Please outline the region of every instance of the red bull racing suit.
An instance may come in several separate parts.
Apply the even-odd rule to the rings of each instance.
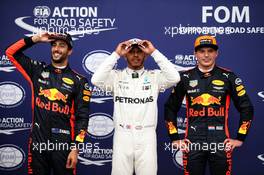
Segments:
[[[132,175],[135,170],[135,175],[153,175],[157,174],[157,151],[156,130],[158,113],[157,112],[157,102],[159,92],[174,85],[178,82],[180,77],[179,74],[172,64],[168,61],[166,57],[157,50],[155,50],[151,55],[157,63],[161,70],[147,70],[143,68],[136,71],[128,68],[128,67],[123,70],[115,70],[113,69],[117,61],[121,57],[114,51],[97,70],[91,79],[92,83],[101,88],[113,92],[114,100],[114,112],[113,116],[115,125],[115,130],[113,146],[112,175]]]
[[[222,144],[225,139],[230,137],[228,129],[228,115],[230,100],[231,98],[240,115],[239,127],[236,140],[244,141],[248,132],[253,115],[253,107],[247,94],[241,79],[232,72],[216,66],[210,72],[204,73],[201,72],[198,67],[185,72],[181,73],[181,80],[173,90],[165,105],[165,118],[168,130],[169,136],[172,141],[180,139],[178,134],[177,121],[177,114],[181,107],[184,97],[186,97],[186,108],[187,124],[185,137],[191,141],[191,148],[189,144],[190,153],[183,153],[183,161],[184,171],[186,175],[203,175],[205,172],[206,162],[208,161],[211,174],[216,175],[224,175],[231,174],[231,151],[220,150],[204,150],[200,148],[204,145],[210,146],[210,144]]]
[[[67,64],[66,68],[60,69],[56,68],[51,65],[47,65],[42,62],[35,61],[24,55],[22,51],[34,45],[33,40],[30,37],[20,40],[8,47],[6,51],[6,54],[16,67],[30,83],[32,90],[32,100],[33,122],[29,143],[28,164],[28,173],[31,174],[43,175],[49,174],[52,169],[54,174],[74,174],[74,169],[65,169],[67,159],[71,146],[78,146],[84,139],[87,128],[88,122],[90,94],[88,87],[87,79],[76,73]],[[59,143],[67,144],[67,147],[59,147]],[[44,150],[40,151],[42,147]]]

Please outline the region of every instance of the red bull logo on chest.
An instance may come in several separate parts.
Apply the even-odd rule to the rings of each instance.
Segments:
[[[59,105],[59,103],[55,101],[61,101],[65,103],[67,102],[68,96],[61,93],[58,89],[54,88],[48,89],[44,89],[40,88],[39,93],[39,94],[37,95],[46,97],[49,101],[47,103],[41,100],[41,98],[39,97],[36,98],[36,106],[42,109],[55,112],[62,113],[66,115],[68,115],[70,111],[70,109],[69,105]]]
[[[41,96],[42,95],[47,98],[51,101],[55,101],[55,100],[59,101],[63,101],[65,104],[68,97],[68,94],[65,95],[58,90],[59,89],[54,88],[48,89],[44,89],[40,88],[40,90],[39,95]]]
[[[219,97],[217,98],[207,93],[205,93],[195,98],[191,97],[192,104],[191,102],[191,104],[192,106],[196,104],[200,105],[207,106],[214,104],[216,104],[221,105],[220,100],[221,102],[221,97]]]

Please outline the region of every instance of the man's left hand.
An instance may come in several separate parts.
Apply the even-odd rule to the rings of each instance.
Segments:
[[[76,166],[78,159],[78,150],[72,150],[69,154],[67,159],[66,168],[73,169],[71,168],[76,168]]]
[[[151,55],[156,49],[150,41],[146,40],[143,40],[139,42],[138,45],[143,52],[149,55]]]

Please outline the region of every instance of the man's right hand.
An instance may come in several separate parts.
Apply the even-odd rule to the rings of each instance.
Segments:
[[[54,39],[50,39],[50,37],[56,35],[52,33],[44,32],[46,33],[37,34],[32,37],[32,41],[35,43],[42,42],[48,42],[46,43],[54,41]]]
[[[131,49],[130,41],[126,41],[119,43],[115,51],[120,57],[121,57],[127,54]]]
[[[189,151],[189,144],[191,144],[190,140],[186,139],[181,139],[183,140],[176,140],[172,142],[173,147],[182,151],[183,152],[184,152],[188,153]]]

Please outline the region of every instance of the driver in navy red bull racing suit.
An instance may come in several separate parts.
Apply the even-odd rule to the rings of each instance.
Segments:
[[[34,36],[21,39],[7,48],[6,54],[16,67],[30,83],[32,90],[32,103],[33,121],[32,129],[29,141],[28,166],[28,174],[45,175],[50,174],[51,170],[56,174],[70,175],[74,173],[75,165],[71,165],[73,159],[69,158],[73,150],[69,148],[70,146],[77,146],[83,141],[87,129],[90,94],[88,87],[87,79],[73,71],[67,63],[64,67],[56,67],[52,64],[48,65],[44,63],[33,60],[23,54],[23,51],[36,43],[32,40]],[[70,35],[55,35],[53,40],[47,39],[51,37],[47,34],[43,34],[47,36],[42,36],[48,42],[52,41],[52,55],[59,58],[63,54],[59,48],[60,47],[66,47],[62,41],[66,42],[69,48],[69,52],[72,48],[72,41]],[[48,146],[48,143],[64,143],[68,145],[68,148],[55,148],[50,145],[51,150],[47,150]],[[74,158],[77,164],[77,153]],[[44,150],[40,150],[41,143]]]
[[[198,61],[198,66],[193,69],[181,73],[181,80],[173,90],[165,105],[165,119],[171,141],[179,147],[187,147],[187,149],[183,149],[183,163],[185,175],[204,175],[207,161],[209,162],[210,171],[212,175],[227,175],[231,174],[231,168],[232,164],[231,155],[233,148],[241,146],[245,139],[249,129],[253,115],[253,107],[247,94],[241,79],[236,76],[233,72],[214,65],[214,60],[217,55],[217,51],[218,47],[215,38],[209,36],[200,36],[195,43],[195,52],[199,54],[204,54],[204,57],[197,57]],[[234,102],[235,107],[239,111],[240,115],[239,127],[236,139],[231,139],[228,130],[228,115],[230,99]],[[184,97],[186,97],[186,108],[187,123],[185,139],[181,140],[178,134],[177,121],[177,114],[181,107]],[[203,72],[201,64],[205,66],[212,60],[211,69]],[[207,145],[209,148],[213,144],[220,149],[213,150],[203,150],[202,147]],[[229,148],[220,150],[221,143],[223,148],[225,145],[230,144]],[[211,58],[210,54],[216,56]]]

